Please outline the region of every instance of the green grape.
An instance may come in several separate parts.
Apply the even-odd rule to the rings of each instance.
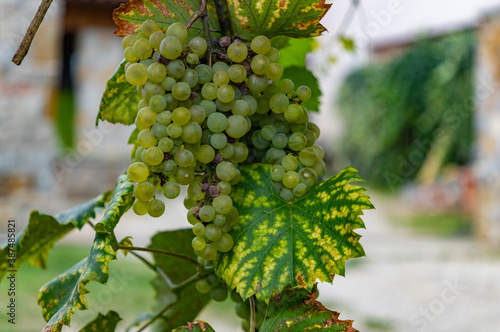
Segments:
[[[234,152],[232,159],[233,160],[237,163],[239,163],[244,162],[247,158],[249,153],[249,149],[248,148],[244,143],[240,142],[236,142],[233,144]]]
[[[261,35],[253,38],[250,47],[254,52],[260,55],[265,54],[269,52],[271,48],[271,43],[269,39],[265,36]]]
[[[186,195],[184,198],[183,203],[184,207],[192,212],[191,209],[192,209],[199,206],[199,202],[193,200]],[[198,222],[200,222],[199,220]]]
[[[308,129],[307,128],[307,123],[291,123],[290,125],[290,129],[292,133],[297,133],[295,132],[301,133],[305,135]],[[307,140],[307,137],[306,138]]]
[[[232,249],[233,245],[233,239],[231,235],[227,233],[222,233],[218,239],[213,244],[219,252],[227,252]]]
[[[269,101],[265,96],[261,95],[262,96],[257,97],[257,108],[256,113],[259,114],[268,114],[266,113],[270,110]]]
[[[291,150],[296,151],[300,151],[304,149],[306,145],[306,136],[301,133],[294,133],[289,137],[288,141],[288,145]]]
[[[288,94],[294,91],[294,84],[292,80],[288,79],[284,79],[280,82],[279,86],[280,90],[283,94]]]
[[[149,81],[147,82],[146,82],[142,91],[142,97],[148,100],[152,97],[156,95],[165,95],[165,91],[161,86],[160,84],[153,83]]]
[[[253,144],[255,148],[260,149],[265,149],[269,146],[269,142],[263,139],[260,130],[256,130],[252,135],[251,139]]]
[[[170,176],[175,174],[177,170],[177,164],[172,160],[167,160],[164,165],[163,168],[163,174],[167,176]]]
[[[240,98],[240,100],[246,101],[249,107],[249,111],[248,116],[250,116],[256,113],[258,104],[257,105],[257,101],[254,96],[249,95],[245,95]]]
[[[314,144],[316,140],[316,136],[312,130],[309,129],[308,128],[304,134],[306,136],[306,140],[307,140],[306,146],[314,146]],[[320,157],[321,160],[324,157]],[[324,151],[322,155],[324,156]],[[319,156],[319,153],[318,154]]]
[[[217,62],[215,62],[212,66],[212,72],[215,73],[218,71],[222,71],[227,72],[229,67],[225,62],[219,61]]]
[[[228,296],[227,288],[219,287],[218,288],[212,289],[210,293],[211,298],[214,300],[218,302],[222,302],[226,300]]]
[[[173,181],[167,181],[163,189],[163,194],[166,198],[173,199],[179,196],[180,192],[180,185],[177,183]]]
[[[281,119],[280,118],[280,122],[276,122],[275,124],[274,124],[278,133],[288,134],[290,132],[290,128],[289,124],[285,121],[284,120],[284,119],[285,118]],[[277,117],[281,116],[279,114],[275,114],[276,118]],[[283,121],[285,122],[281,122],[282,121]]]
[[[215,133],[211,136],[210,140],[210,144],[211,144],[213,148],[218,149],[222,149],[227,143],[227,138],[225,134],[221,133]]]
[[[195,285],[196,288],[199,293],[203,294],[207,294],[211,292],[211,287],[208,282],[206,278],[204,279],[198,280]]]
[[[155,124],[157,120],[157,114],[149,107],[143,107],[137,114],[137,118],[138,124],[142,127],[146,127],[148,128]]]
[[[326,167],[325,162],[322,160],[318,160],[312,167],[312,168],[316,173],[319,176],[323,175],[324,171],[325,173]]]
[[[201,183],[193,183],[188,186],[188,190],[187,192],[189,197],[194,200],[196,201],[200,200],[205,197],[205,193],[201,190],[202,188]]]
[[[153,136],[150,129],[144,129],[139,132],[137,139],[139,144],[146,149],[153,146],[157,144],[157,139]]]
[[[154,83],[160,83],[166,78],[167,72],[166,67],[162,64],[156,62],[156,63],[151,64],[147,69],[147,75],[149,80]]]
[[[315,150],[311,147],[306,147],[300,151],[299,154],[299,160],[301,164],[307,167],[309,167],[315,165],[318,160],[318,156]]]
[[[217,110],[217,108],[215,102],[207,100],[202,100],[202,101],[200,104],[204,109],[207,117],[216,112]]]
[[[198,65],[200,61],[198,54],[193,53],[189,53],[186,57],[186,62],[191,65]]]
[[[126,61],[131,62],[135,62],[139,60],[139,58],[135,55],[133,51],[133,47],[131,45],[124,50],[124,57]]]
[[[141,156],[141,155],[144,150],[145,149],[141,146],[139,146],[136,150],[134,154],[135,161],[142,161]]]
[[[210,241],[216,241],[220,239],[222,233],[220,228],[214,224],[210,224],[206,226],[205,231],[205,238]],[[215,216],[215,210],[213,210],[213,217],[209,220],[206,221],[212,221]],[[201,214],[201,210],[200,213]],[[201,215],[200,216],[201,219]]]
[[[204,121],[206,117],[206,113],[204,108],[202,106],[198,105],[194,105],[189,108],[191,115],[191,120],[199,124],[202,124]]]
[[[263,92],[264,96],[270,100],[274,95],[280,93],[279,87],[274,83],[270,83]]]
[[[236,100],[231,110],[233,114],[238,115],[244,116],[245,117],[249,115],[249,107],[248,103],[244,100],[240,99],[241,100]]]
[[[230,111],[234,104],[234,100],[229,103],[222,103],[218,98],[215,102],[218,110],[222,112],[226,112]]]
[[[234,178],[229,182],[232,186],[236,185],[241,179],[241,171],[238,169],[236,169],[236,174]]]
[[[295,171],[297,168],[299,163],[296,157],[291,154],[289,154],[283,158],[281,162],[281,164],[284,170],[287,171]]]
[[[183,62],[179,60],[173,60],[166,66],[167,72],[168,75],[175,79],[179,79],[184,76],[186,70],[185,66]],[[173,83],[172,86],[173,88]]]
[[[246,59],[248,55],[248,51],[247,47],[244,43],[240,42],[234,42],[229,46],[227,50],[227,54],[230,60],[234,62],[240,63]]]
[[[147,20],[145,21],[144,21],[141,28],[142,32],[146,37],[150,37],[154,32],[159,31],[161,30],[156,22],[152,20]]]
[[[220,87],[221,86],[229,84],[230,79],[228,73],[224,71],[220,70],[216,72],[215,72],[212,79],[215,84]]]
[[[248,300],[240,303],[237,303],[235,309],[236,309],[236,313],[238,317],[247,321],[250,319],[250,305]]]
[[[192,229],[193,234],[198,237],[204,237],[205,229],[205,227],[202,222],[201,224],[200,222],[194,225]]]
[[[133,48],[133,52],[134,54],[137,58],[142,60],[147,59],[152,55],[153,50],[148,40],[146,39],[138,39],[134,44]]]
[[[187,40],[188,32],[184,24],[177,22],[175,22],[169,26],[166,32],[167,37],[168,36],[173,36],[177,38],[180,42],[181,43],[185,43]]]
[[[149,101],[149,105],[151,109],[152,110],[158,113],[163,111],[164,110],[165,110],[167,104],[165,99],[164,96],[160,95],[156,95],[152,97],[151,97]]]
[[[248,129],[247,122],[245,118],[243,116],[239,115],[232,115],[228,117],[227,121],[227,127],[225,130],[228,135],[233,138],[239,138],[243,136],[247,133]]]
[[[305,86],[300,86],[296,91],[297,96],[302,102],[306,102],[310,99],[311,95],[311,90],[309,87]]]
[[[297,104],[290,104],[286,109],[284,115],[286,120],[291,123],[301,123],[304,117],[303,112],[304,112],[301,106]]]
[[[232,292],[231,290],[230,296],[231,300],[236,303],[242,303],[243,301],[242,297],[240,296],[235,288]]]
[[[155,49],[159,49],[162,41],[165,37],[166,35],[161,31],[154,31],[149,37],[149,42],[151,46]]]
[[[192,246],[194,250],[199,251],[204,250],[206,247],[207,246],[206,241],[204,238],[200,237],[195,237],[192,241]]]
[[[196,72],[192,69],[186,69],[186,71],[183,77],[182,76],[182,81],[186,83],[191,87],[189,88],[194,88],[198,83],[198,76]]]
[[[221,161],[216,167],[216,173],[217,177],[223,181],[230,181],[235,177],[236,173],[236,168],[232,163],[224,161]]]
[[[172,140],[171,139],[167,137],[164,137],[160,139],[158,143],[158,147],[160,148],[162,152],[166,153],[171,151],[174,145]]]
[[[177,58],[181,55],[183,48],[182,49],[182,44],[179,40],[179,39],[173,36],[166,36],[162,41],[160,45],[160,51],[163,57],[170,60],[173,60]]]
[[[318,159],[321,160],[323,159],[325,155],[324,151],[322,147],[318,145],[313,145],[311,148],[315,150],[318,156]]]
[[[202,136],[202,129],[201,127],[198,123],[191,121],[183,127],[183,129],[181,137],[184,141],[185,143],[192,144],[199,142]]]
[[[269,101],[269,105],[271,109],[274,113],[284,113],[287,109],[289,106],[289,101],[288,97],[284,94],[282,93],[278,93],[271,97]]]
[[[219,192],[220,194],[224,194],[228,195],[231,191],[231,185],[226,181],[220,181],[217,185],[218,189],[219,187]]]
[[[208,45],[205,39],[201,37],[198,36],[193,38],[188,42],[188,45],[191,51],[201,57],[204,55],[207,49]]]
[[[199,223],[201,223],[201,221],[196,218],[193,214],[191,210],[189,211],[188,211],[187,215],[187,219],[190,224],[194,226],[195,225]]]
[[[134,186],[133,193],[138,200],[147,201],[148,201],[154,197],[155,193],[155,187],[152,183],[145,181],[137,183]]]
[[[271,175],[271,179],[274,181],[282,181],[284,174],[285,176],[285,171],[283,167],[280,165],[274,165],[272,166]]]
[[[199,218],[204,222],[210,222],[214,219],[216,214],[215,210],[212,206],[208,205],[205,205],[200,209],[199,214]],[[206,239],[210,241],[215,241],[211,239],[214,231],[212,228],[216,226],[210,224],[206,226],[205,231],[205,235]],[[210,234],[206,233],[210,231]]]
[[[178,167],[174,176],[174,179],[181,185],[188,185],[194,181],[194,170],[193,168],[183,167]]]
[[[265,89],[269,83],[269,81],[266,77],[257,75],[256,74],[252,74],[249,78],[247,84],[248,87],[252,93],[259,93],[265,90]]]
[[[177,107],[172,113],[172,121],[177,124],[183,126],[181,125],[185,125],[190,121],[191,117],[191,113],[190,110],[184,107]]]
[[[301,183],[304,183],[307,187],[311,187],[317,183],[317,175],[315,171],[311,168],[306,167],[301,169],[298,173],[300,177],[301,181]]]
[[[219,153],[223,159],[229,159],[233,157],[234,153],[234,148],[233,144],[227,143],[223,148],[219,150]]]
[[[217,99],[224,103],[228,103],[234,100],[235,94],[234,89],[229,85],[221,85],[217,91]]]
[[[280,182],[273,182],[273,187],[276,193],[280,194],[282,189],[285,188],[280,179]]]
[[[211,146],[207,145],[202,145],[198,151],[197,158],[200,162],[205,164],[209,163],[213,160],[215,156],[215,152],[213,148]]]
[[[145,150],[143,159],[145,163],[153,166],[158,165],[162,162],[164,158],[164,154],[162,150],[158,147],[156,146],[151,146]]]
[[[179,138],[182,134],[182,128],[179,124],[173,123],[172,123],[167,126],[167,131],[168,135],[172,138]]]
[[[266,153],[265,158],[267,163],[273,164],[280,163],[282,159],[286,156],[286,152],[284,150],[271,147]]]
[[[277,81],[281,78],[283,74],[283,70],[282,66],[277,63],[270,63],[265,67],[264,72],[265,76],[267,77],[271,80]]]
[[[295,197],[302,197],[307,193],[308,189],[307,185],[303,183],[299,183],[294,187],[292,191]]]
[[[178,107],[179,103],[177,99],[176,100],[170,92],[168,95],[167,93],[164,97],[167,103],[166,109],[168,110],[172,110]]]
[[[234,225],[238,222],[239,218],[239,213],[236,207],[233,206],[228,214],[226,215],[227,221],[230,225]]]
[[[165,206],[164,202],[158,199],[154,199],[149,202],[148,210],[148,214],[152,217],[156,218],[162,216],[165,210]]]
[[[148,213],[149,201],[142,201],[137,199],[137,200],[134,201],[132,208],[135,214],[136,213],[138,215],[144,215]]]
[[[265,69],[266,67],[269,63],[269,61],[265,55],[261,55],[259,54],[255,56],[254,56],[251,62],[251,68],[254,73],[258,75],[262,75],[265,73]]]
[[[281,190],[280,195],[283,199],[289,202],[292,202],[295,198],[294,194],[293,193],[292,189],[286,187]]]
[[[293,171],[287,171],[284,175],[282,181],[285,186],[286,187],[291,189],[300,183],[300,177],[297,172]]]
[[[222,194],[218,196],[213,199],[213,206],[216,212],[220,214],[226,214],[230,212],[233,206],[233,203],[231,198],[227,195]]]
[[[174,160],[178,166],[183,167],[190,167],[196,163],[196,159],[193,153],[190,151],[186,149],[181,149],[174,155]]]
[[[135,86],[140,86],[144,85],[147,81],[148,77],[147,76],[147,67],[143,65],[138,63],[133,63],[135,64],[130,65],[126,70],[125,76],[128,83]]]
[[[213,223],[217,226],[221,227],[222,226],[226,223],[226,219],[225,215],[220,214],[216,214],[215,219],[214,217]]]
[[[132,34],[125,36],[122,40],[122,46],[124,50],[129,47],[133,46],[136,40],[137,40],[136,35]]]
[[[228,68],[227,72],[231,81],[237,83],[241,83],[245,80],[247,76],[247,72],[245,68],[242,65],[238,64],[234,64]]]
[[[212,244],[207,244],[205,248],[202,250],[201,255],[205,260],[210,261],[216,258],[217,250]]]
[[[141,99],[138,104],[138,110],[140,110],[145,107],[148,107],[149,105],[149,101],[145,99]]]
[[[267,58],[268,58],[270,63],[276,63],[279,61],[280,57],[280,51],[273,47],[271,47],[269,51],[265,54]]]
[[[213,100],[217,98],[217,96],[218,86],[214,83],[210,82],[205,84],[204,84],[201,90],[201,93],[204,99],[209,100]]]
[[[182,101],[187,100],[191,95],[191,89],[189,85],[187,83],[183,82],[178,82],[173,86],[172,90],[172,94],[177,100]]]
[[[228,119],[224,114],[217,112],[212,114],[207,118],[207,125],[208,129],[215,133],[220,133],[224,131],[227,127],[228,123]]]
[[[270,142],[277,133],[275,126],[271,124],[269,124],[264,126],[263,126],[261,130],[261,134],[262,138]]]
[[[213,74],[212,70],[208,65],[204,64],[201,64],[197,66],[193,69],[197,72],[200,84],[204,84],[209,82],[212,80]]]

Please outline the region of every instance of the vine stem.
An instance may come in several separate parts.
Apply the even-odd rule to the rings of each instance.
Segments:
[[[255,332],[256,318],[255,298],[253,295],[249,298],[250,306],[250,323],[249,332]]]
[[[38,29],[50,6],[53,0],[42,0],[35,15],[30,24],[27,31],[24,36],[22,41],[13,57],[11,61],[16,65],[20,65],[27,54],[31,44]]]
[[[230,13],[229,8],[227,1],[228,0],[214,0],[215,7],[216,11],[219,21],[221,30],[223,35],[226,36],[233,37],[234,35]]]
[[[133,250],[137,251],[141,251],[150,252],[167,255],[183,259],[192,263],[199,267],[200,265],[197,261],[190,257],[180,254],[163,250],[150,248],[137,247],[129,246],[118,246],[118,249],[133,251]]]
[[[207,0],[201,0],[199,9],[195,11],[191,17],[186,24],[186,29],[189,30],[194,22],[201,17],[206,16],[207,14],[206,8],[207,2]]]

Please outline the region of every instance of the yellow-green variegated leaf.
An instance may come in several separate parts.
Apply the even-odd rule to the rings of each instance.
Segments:
[[[365,226],[360,217],[362,210],[373,208],[368,196],[364,194],[364,188],[349,183],[362,181],[355,169],[348,167],[335,176],[312,187],[306,195],[290,204],[285,201],[275,192],[270,176],[271,165],[255,164],[241,168],[242,178],[232,194],[234,202],[240,213],[240,221],[230,232],[234,240],[234,247],[230,252],[219,255],[215,261],[217,274],[226,281],[230,289],[236,288],[239,294],[245,299],[254,294],[259,301],[268,301],[273,292],[279,292],[287,285],[300,286],[310,290],[316,281],[332,282],[335,274],[344,275],[345,260],[364,256],[364,251],[359,241],[360,236],[354,230]]]
[[[125,76],[125,68],[126,62],[124,59],[119,65],[113,75],[108,81],[104,92],[102,96],[98,114],[96,120],[96,127],[100,119],[113,123],[120,123],[126,125],[130,125],[134,123],[136,115],[138,111],[138,103],[140,99],[136,87],[127,82]]]
[[[80,332],[111,332],[115,331],[116,327],[120,320],[122,320],[117,312],[111,310],[105,315],[99,313],[97,317],[92,321],[87,324],[84,328],[80,329]]]
[[[42,287],[38,296],[38,305],[42,307],[43,318],[48,322],[42,332],[60,332],[65,324],[69,326],[72,316],[76,309],[83,310],[87,309],[87,304],[85,296],[88,292],[85,286],[91,281],[95,281],[105,285],[109,276],[109,261],[116,259],[116,252],[113,248],[114,235],[106,233],[96,233],[92,248],[88,257],[80,262]]]

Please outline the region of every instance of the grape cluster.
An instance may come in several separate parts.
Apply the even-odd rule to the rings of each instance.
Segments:
[[[206,40],[200,37],[188,38],[188,32],[184,25],[173,22],[165,32],[153,21],[145,21],[137,33],[126,36],[122,41],[126,60],[125,75],[127,82],[137,87],[137,92],[142,98],[139,103],[135,124],[139,132],[133,156],[134,161],[127,170],[128,176],[135,183],[133,211],[139,215],[161,216],[165,210],[164,202],[155,196],[158,191],[171,200],[180,194],[181,185],[188,185],[184,206],[188,209],[187,219],[193,226],[194,237],[191,245],[200,259],[209,262],[216,258],[217,252],[227,252],[233,247],[233,239],[228,232],[238,221],[239,215],[231,197],[232,187],[241,180],[239,165],[257,162],[272,164],[271,176],[277,193],[288,202],[303,196],[325,171],[324,152],[315,142],[319,135],[319,128],[308,120],[307,109],[300,105],[311,97],[311,90],[305,86],[296,87],[290,79],[281,79],[284,70],[278,63],[279,51],[271,46],[270,40],[264,36],[256,36],[248,46],[238,38],[223,37],[215,40],[214,45],[208,45]]]

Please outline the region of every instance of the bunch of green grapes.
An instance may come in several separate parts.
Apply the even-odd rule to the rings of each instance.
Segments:
[[[239,165],[260,162],[273,165],[271,175],[276,190],[287,202],[303,196],[324,172],[323,151],[315,142],[319,135],[319,128],[308,121],[308,112],[301,104],[310,98],[311,90],[304,86],[296,88],[291,80],[282,79],[283,69],[278,63],[279,51],[271,46],[270,40],[264,36],[256,36],[248,46],[237,38],[221,37],[211,46],[201,37],[188,38],[188,32],[183,24],[173,23],[164,31],[153,21],[145,21],[139,31],[122,39],[126,61],[125,76],[128,83],[137,87],[137,92],[141,97],[135,122],[138,133],[133,153],[134,161],[127,170],[128,176],[135,183],[133,211],[139,215],[148,214],[153,217],[159,217],[165,212],[165,205],[158,193],[169,199],[178,198],[182,186],[188,186],[184,204],[188,210],[187,219],[193,226],[192,247],[202,261],[210,262],[214,260],[218,252],[227,252],[233,248],[233,240],[228,231],[238,222],[239,214],[232,200],[233,187],[242,179]]]

